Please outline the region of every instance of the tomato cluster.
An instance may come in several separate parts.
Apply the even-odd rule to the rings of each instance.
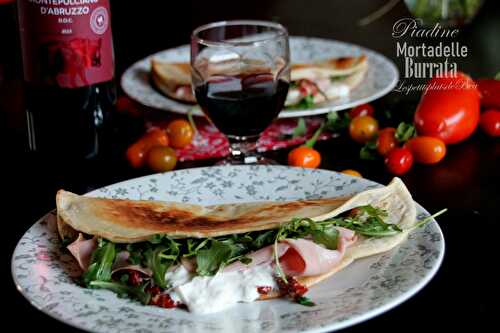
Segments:
[[[349,125],[349,134],[354,141],[364,144],[361,155],[364,158],[369,158],[362,155],[364,151],[371,150],[370,154],[375,153],[384,158],[384,162],[387,169],[390,173],[397,175],[401,175],[410,170],[414,162],[425,164],[433,164],[437,163],[443,159],[446,153],[446,147],[444,143],[441,139],[428,136],[416,136],[414,125],[402,123],[397,128],[391,127],[386,127],[379,130],[379,126],[377,121],[373,116],[373,112],[363,114],[359,112],[353,112],[355,107],[349,114],[354,116]],[[373,107],[368,107],[367,104],[357,108],[368,110],[373,110]]]
[[[456,76],[446,75],[433,78],[424,92],[414,115],[414,124],[400,124],[399,128],[387,127],[379,130],[378,122],[374,117],[374,108],[367,103],[352,109],[349,113],[351,120],[348,127],[351,138],[358,143],[365,144],[361,152],[361,158],[370,158],[374,150],[383,158],[386,167],[389,172],[396,175],[401,175],[409,171],[414,162],[425,164],[437,164],[445,157],[447,151],[446,145],[460,142],[468,138],[474,132],[478,125],[489,136],[496,137],[500,136],[500,80],[486,79],[475,82],[468,76],[459,72]],[[486,111],[480,113],[480,106],[487,107]]]
[[[174,148],[182,148],[190,144],[194,136],[194,131],[189,122],[183,119],[177,119],[172,121],[164,128],[155,127],[146,132],[141,138],[127,148],[126,156],[130,165],[135,168],[140,168],[146,165],[155,172],[163,172],[172,170],[176,167],[177,159]]]

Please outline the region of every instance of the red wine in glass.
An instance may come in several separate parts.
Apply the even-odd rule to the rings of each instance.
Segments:
[[[254,73],[250,74],[240,74],[233,76],[217,75],[209,77],[203,84],[196,87],[195,92],[197,100],[205,113],[219,130],[230,137],[255,137],[264,131],[281,110],[288,91],[289,82],[279,79],[275,81],[272,73]]]

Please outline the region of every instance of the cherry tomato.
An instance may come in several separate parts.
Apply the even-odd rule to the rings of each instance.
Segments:
[[[401,148],[395,148],[389,152],[385,158],[385,163],[387,170],[391,173],[395,175],[401,175],[407,172],[411,167],[413,163],[413,156],[408,148],[403,147]]]
[[[416,162],[424,164],[434,164],[439,162],[445,157],[446,153],[446,146],[442,140],[437,138],[426,136],[419,136],[409,140],[405,145],[411,152]]]
[[[424,92],[418,105],[414,117],[414,121],[419,135],[431,136],[439,138],[446,144],[450,144],[457,143],[466,139],[473,133],[477,126],[479,121],[480,105],[480,93],[472,79],[466,75],[459,72],[456,76],[446,75],[433,78]]]
[[[156,146],[151,148],[147,155],[147,163],[150,168],[154,171],[159,172],[163,172],[173,170],[175,167],[177,160],[175,152],[172,148],[163,146]]]
[[[288,163],[290,166],[294,166],[308,168],[316,168],[320,165],[321,161],[321,157],[320,153],[312,148],[305,146],[300,146],[290,151],[288,155]]]
[[[374,108],[369,104],[362,104],[355,107],[349,111],[349,115],[351,118],[352,119],[359,116],[373,116],[374,114]]]
[[[115,107],[116,110],[121,113],[126,113],[132,116],[137,117],[142,115],[141,111],[138,109],[136,103],[128,97],[126,96],[121,96],[117,98],[117,99]]]
[[[365,143],[369,141],[377,134],[378,128],[378,122],[373,117],[369,116],[359,116],[352,119],[349,126],[349,131],[351,138],[355,141],[359,143]]]
[[[169,140],[166,132],[158,128],[153,128],[147,132],[137,141],[128,148],[126,154],[128,160],[131,166],[135,168],[139,168],[143,166],[146,155],[150,149],[154,146],[168,146]]]
[[[376,145],[377,145],[376,149],[381,156],[383,156],[387,155],[390,151],[396,147],[398,143],[396,138],[395,135],[396,131],[395,128],[389,127],[388,127],[379,131]]]
[[[359,172],[355,170],[351,169],[346,169],[339,172],[341,173],[353,176],[362,178],[362,174]]]
[[[170,141],[171,146],[175,148],[182,148],[190,144],[194,136],[194,132],[192,127],[189,122],[183,119],[178,119],[169,123],[166,130]]]
[[[480,117],[480,126],[483,131],[490,136],[495,137],[496,137],[500,136],[500,111],[498,110],[488,110],[484,112],[483,112]]]
[[[476,81],[478,85],[481,96],[481,104],[483,107],[500,109],[500,80],[492,79],[481,79]]]

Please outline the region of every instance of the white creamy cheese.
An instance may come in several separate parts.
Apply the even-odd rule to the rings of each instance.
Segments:
[[[302,100],[303,97],[300,92],[299,89],[295,88],[290,88],[286,97],[285,105],[294,105],[298,103]]]
[[[188,307],[189,311],[198,314],[206,314],[218,312],[226,309],[234,305],[239,302],[252,302],[260,297],[256,287],[265,286],[271,286],[274,290],[278,288],[275,280],[273,276],[273,268],[269,265],[260,265],[247,270],[221,273],[211,277],[199,276],[194,277],[188,282],[176,286],[171,294],[171,298],[178,298]],[[175,270],[170,277],[177,276]],[[184,273],[179,273],[179,276],[185,276]],[[173,280],[170,280],[170,284],[174,284]],[[182,280],[180,277],[175,283]],[[181,266],[177,269],[182,270]]]
[[[165,275],[165,279],[167,282],[171,290],[172,289],[186,283],[190,281],[194,276],[195,275],[191,273],[182,265],[177,266],[173,267],[167,271]]]
[[[348,96],[350,92],[350,88],[348,85],[339,83],[333,83],[326,89],[325,94],[331,99],[337,97],[343,97]]]

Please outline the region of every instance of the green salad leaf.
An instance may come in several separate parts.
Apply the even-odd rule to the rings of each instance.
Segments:
[[[314,96],[312,95],[308,95],[304,97],[300,102],[293,106],[293,108],[300,109],[305,109],[312,108],[314,105]]]
[[[156,285],[162,288],[167,288],[167,283],[165,279],[165,274],[168,268],[177,261],[180,252],[178,244],[173,240],[165,236],[162,241],[154,248],[149,248],[144,252],[144,256],[146,260],[146,266],[152,270],[153,275],[153,279]]]
[[[139,301],[143,304],[149,304],[151,298],[151,294],[145,290],[146,284],[141,285],[133,287],[129,286],[122,282],[95,281],[91,281],[89,285],[91,287],[105,289],[110,290],[118,294],[119,297],[124,297],[128,296]]]
[[[89,267],[82,277],[83,283],[88,287],[91,281],[111,281],[111,276],[112,266],[114,262],[116,255],[115,244],[109,241],[102,239],[98,239],[98,247],[92,254]]]
[[[210,248],[199,251],[196,257],[197,269],[197,274],[203,276],[207,276],[214,275],[231,257],[233,250],[230,245],[214,239],[212,238]]]

